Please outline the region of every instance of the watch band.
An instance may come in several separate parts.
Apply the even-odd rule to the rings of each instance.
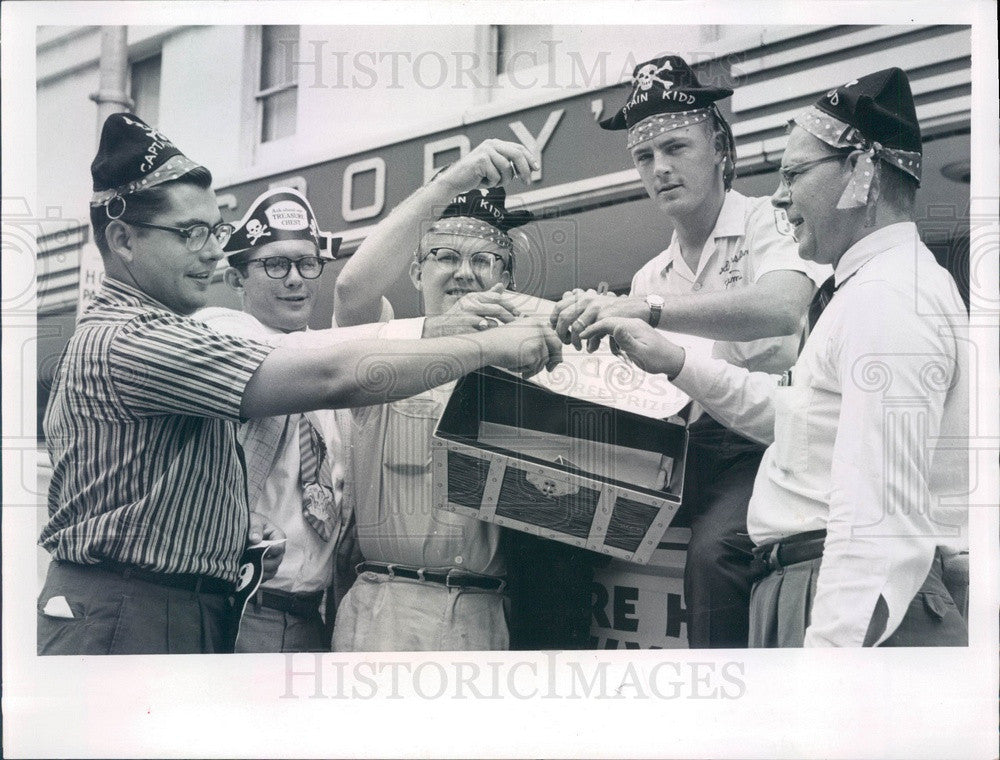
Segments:
[[[649,308],[648,322],[652,327],[657,327],[659,323],[664,303],[662,298],[655,295],[650,295],[645,298],[646,303]]]
[[[650,313],[649,314],[649,324],[654,327],[658,326],[662,310],[662,306],[658,304],[649,304]]]

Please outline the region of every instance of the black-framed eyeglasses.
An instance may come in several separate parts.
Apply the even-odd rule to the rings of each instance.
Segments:
[[[456,271],[461,267],[463,260],[468,260],[474,273],[480,276],[490,275],[497,269],[498,265],[505,265],[506,261],[501,255],[488,251],[481,251],[464,254],[454,249],[445,247],[436,247],[429,250],[422,260],[431,258],[442,267]]]
[[[783,166],[779,167],[778,172],[780,180],[786,187],[790,187],[796,177],[807,172],[816,166],[828,162],[836,160],[840,161],[844,160],[847,156],[846,154],[831,154],[812,160],[803,162],[789,166]]]
[[[184,238],[186,247],[189,251],[195,253],[201,251],[207,243],[210,234],[214,236],[220,247],[224,247],[231,237],[235,229],[234,225],[226,222],[221,222],[211,226],[206,223],[198,223],[184,228],[160,225],[144,222],[121,220],[128,224],[140,227],[169,231],[179,235]]]
[[[282,279],[288,275],[294,264],[300,276],[304,279],[316,279],[321,275],[327,260],[316,256],[308,256],[293,260],[285,256],[274,256],[252,260],[246,263],[247,265],[254,264],[260,264],[264,269],[266,275],[273,279]]]

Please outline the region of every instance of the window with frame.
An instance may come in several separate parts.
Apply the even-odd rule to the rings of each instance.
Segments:
[[[258,85],[255,97],[258,105],[260,130],[259,139],[261,143],[277,140],[295,134],[298,90],[296,58],[299,40],[299,25],[266,25],[261,27],[260,67]]]

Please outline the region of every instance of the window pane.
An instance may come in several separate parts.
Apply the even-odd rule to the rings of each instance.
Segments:
[[[266,142],[295,134],[296,122],[297,88],[293,88],[272,94],[262,99],[261,104],[263,110],[261,142]]]
[[[299,27],[295,25],[270,25],[262,27],[261,71],[260,89],[264,90],[279,85],[297,81],[297,68],[292,63],[298,56]]]
[[[497,73],[501,74],[530,68],[541,65],[551,65],[551,48],[541,43],[552,40],[552,25],[499,25],[497,29]]]
[[[161,55],[156,55],[131,64],[131,81],[130,96],[134,103],[134,113],[150,124],[159,124],[159,110],[161,67]]]

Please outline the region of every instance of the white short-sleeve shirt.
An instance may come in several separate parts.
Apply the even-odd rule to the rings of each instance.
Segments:
[[[819,286],[832,272],[831,268],[803,260],[798,255],[798,247],[784,211],[773,207],[769,197],[747,197],[735,191],[728,191],[714,228],[706,242],[694,272],[685,261],[675,232],[668,247],[639,270],[632,280],[631,295],[642,297],[653,292],[664,297],[715,292],[747,286],[756,282],[766,273],[783,270],[800,271]],[[794,335],[773,337],[744,342],[715,341],[713,355],[734,365],[754,371],[781,373],[795,362],[805,324],[805,313],[802,324]]]

